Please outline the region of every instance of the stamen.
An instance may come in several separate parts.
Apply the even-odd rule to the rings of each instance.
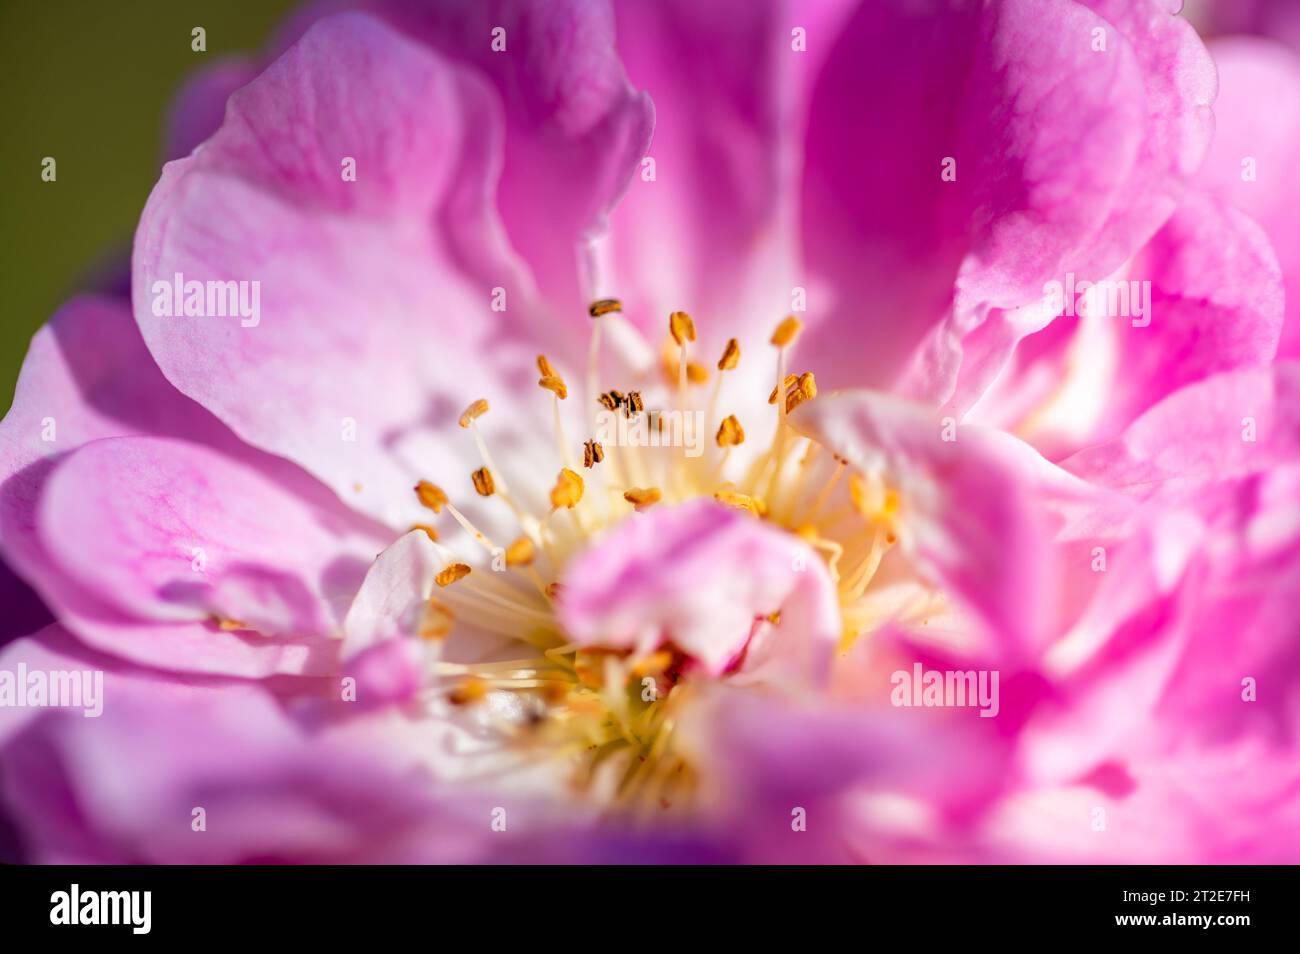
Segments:
[[[887,487],[879,476],[872,475],[868,478],[855,473],[850,475],[849,487],[851,500],[854,510],[868,522],[880,525],[892,533],[901,503],[901,498],[897,490]]]
[[[589,307],[589,314],[591,318],[595,319],[607,314],[622,311],[622,304],[620,300],[611,298],[597,300],[591,303]]]
[[[455,507],[443,496],[443,504],[451,515],[461,527],[483,546],[490,553],[496,552],[496,545],[484,534]],[[444,552],[451,552],[444,549]]]
[[[704,418],[706,425],[715,419],[723,381],[725,376],[722,372],[735,369],[739,363],[740,351],[737,339],[730,338],[717,364],[719,374],[711,391]],[[724,451],[723,458],[714,469],[713,474],[720,472],[727,456]],[[710,483],[715,479],[710,477]]]
[[[558,476],[557,481],[550,494],[551,503],[555,509],[567,508],[572,509],[582,498],[584,491],[584,484],[580,475],[567,468],[562,468]]]
[[[459,427],[468,429],[475,420],[488,412],[489,406],[487,399],[478,399],[468,406],[459,418]]]
[[[662,364],[665,374],[669,381],[678,381],[680,374],[680,357],[681,351],[671,338],[664,339],[664,346],[661,353]],[[686,376],[689,383],[694,384],[704,384],[709,380],[709,371],[701,362],[689,359],[686,363]]]
[[[800,456],[794,485],[787,494],[783,495],[784,506],[778,515],[777,520],[787,526],[796,526],[796,515],[805,498],[804,488],[811,471],[811,465],[820,447],[811,438],[802,438],[805,448],[804,453]]]
[[[445,502],[445,496],[443,505],[463,529],[472,536],[494,559],[499,550],[496,544],[482,532],[450,502]],[[531,614],[537,612],[516,600],[514,594],[504,595],[497,593],[481,593],[480,596],[509,607],[516,613]],[[528,568],[526,574],[542,594],[546,595],[546,588],[535,570]],[[490,575],[482,578],[484,586],[506,588],[492,580]],[[441,544],[435,543],[440,553],[449,558],[453,558],[454,554]],[[551,622],[549,617],[538,614],[540,622]],[[508,626],[502,630],[508,634],[512,633]],[[546,542],[543,536],[542,542],[545,547]]]
[[[743,444],[745,436],[743,429],[735,415],[730,415],[722,421],[716,436],[717,446],[726,448]]]
[[[566,466],[572,465],[559,404],[559,401],[566,399],[568,395],[567,386],[563,379],[555,370],[545,355],[538,355],[536,361],[540,375],[539,386],[553,393],[553,413],[555,433],[561,462]]]
[[[535,561],[537,549],[530,537],[522,536],[513,542],[505,551],[505,559],[506,565],[511,567],[520,566],[529,566]]]
[[[427,480],[420,480],[414,489],[421,504],[430,509],[435,513],[440,513],[443,507],[448,504],[449,499],[445,492]]]
[[[695,342],[696,335],[693,319],[684,311],[675,311],[669,315],[669,332],[680,349],[678,368],[679,409],[684,411],[686,407],[686,395],[689,373],[689,366],[687,350],[687,342]]]
[[[828,572],[834,581],[839,582],[838,563],[844,552],[843,546],[838,542],[821,537],[814,526],[810,524],[805,524],[796,529],[796,534],[816,549],[821,550],[829,554],[827,565]]]
[[[785,411],[787,415],[801,404],[816,397],[817,391],[815,378],[812,372],[806,372],[799,376],[793,387],[787,392]]]
[[[499,469],[497,468],[477,423],[477,419],[488,410],[487,400],[475,401],[462,415],[460,421],[461,426],[470,429],[484,465],[471,475],[475,489],[481,496],[488,497],[498,492],[526,532],[538,533],[539,522],[514,500]]]
[[[593,320],[587,374],[587,399],[591,400],[599,393],[598,388],[601,342],[602,316],[618,313],[622,311],[621,301],[615,299],[600,299],[589,305],[589,313]],[[592,422],[593,428],[596,422],[593,416]]]
[[[675,342],[680,346],[684,346],[687,341],[694,342],[696,338],[696,333],[693,321],[689,314],[683,311],[676,311],[670,314],[669,325],[670,332]]]
[[[673,654],[666,650],[659,650],[633,663],[630,671],[633,676],[639,679],[649,675],[657,675],[667,670],[673,661]]]
[[[495,492],[495,483],[491,473],[487,467],[482,467],[472,473],[471,477],[476,491],[482,496],[487,497],[492,496]]]
[[[466,679],[448,695],[448,701],[457,706],[464,706],[481,700],[486,696],[488,689],[486,682],[480,678],[471,676]]]
[[[763,517],[767,512],[767,506],[761,498],[730,490],[721,490],[714,493],[714,498],[725,505],[750,512],[756,516]]]
[[[723,353],[717,365],[718,371],[725,371],[734,369],[738,364],[740,356],[740,350],[737,339],[732,338],[727,342]]]
[[[461,579],[467,576],[471,573],[471,567],[463,563],[453,563],[437,574],[435,581],[439,587],[444,588]]]
[[[455,616],[452,610],[444,604],[431,597],[426,602],[418,629],[418,635],[423,639],[436,641],[444,639],[452,630],[455,620]]]
[[[638,512],[647,509],[660,501],[662,497],[661,491],[657,488],[637,488],[633,487],[623,493],[624,499],[635,507]]]
[[[487,401],[479,401],[470,407],[461,418],[461,425],[469,427],[484,465],[471,476],[476,490],[482,496],[488,497],[498,492],[526,532],[537,533],[539,523],[535,517],[527,512],[512,496],[501,471],[496,465],[475,419],[487,410]]]
[[[789,315],[779,323],[771,338],[771,344],[779,348],[784,348],[794,343],[802,330],[803,324],[795,315]]]
[[[662,502],[710,494],[721,503],[789,528],[825,558],[841,595],[866,585],[879,562],[879,543],[893,538],[892,528],[884,518],[861,529],[879,535],[848,541],[824,539],[816,523],[797,524],[796,513],[805,508],[803,490],[822,470],[811,466],[815,442],[786,431],[786,415],[818,393],[813,374],[787,374],[787,352],[804,327],[793,314],[780,322],[770,338],[779,351],[771,402],[778,410],[777,434],[772,444],[737,485],[720,479],[735,448],[746,443],[745,431],[736,415],[721,413],[722,375],[737,368],[742,353],[737,338],[729,339],[716,362],[718,377],[709,393],[689,394],[690,385],[706,384],[711,370],[692,358],[698,330],[688,312],[672,311],[662,357],[681,410],[702,406],[719,451],[708,451],[702,461],[677,461],[603,444],[593,435],[570,444],[565,435],[559,402],[568,396],[567,383],[545,355],[537,355],[538,387],[550,392],[561,466],[549,495],[551,509],[541,520],[518,509],[479,429],[490,404],[483,397],[465,407],[458,424],[472,432],[483,460],[471,479],[478,496],[500,496],[519,517],[523,534],[502,550],[469,522],[436,485],[423,480],[415,487],[420,503],[438,514],[443,508],[492,555],[494,568],[508,567],[515,574],[476,573],[441,543],[433,525],[417,524],[439,552],[444,566],[435,576],[437,598],[428,597],[416,632],[425,640],[442,640],[452,631],[457,614],[487,631],[511,635],[542,655],[485,664],[444,664],[431,649],[427,664],[431,692],[458,706],[474,704],[499,691],[525,692],[529,725],[503,719],[498,727],[505,734],[545,742],[547,757],[579,755],[586,784],[594,784],[611,760],[619,760],[616,800],[635,814],[652,813],[692,794],[697,784],[672,742],[674,719],[690,681],[678,679],[676,651],[663,650],[643,655],[568,647],[553,608],[519,584],[526,577],[551,604],[562,596],[560,583],[545,584],[535,564],[545,554],[548,578],[563,570],[569,550],[611,520],[629,517],[616,504],[618,492],[639,513]],[[586,397],[579,396],[594,429],[606,411],[631,419],[647,413],[646,425],[663,435],[662,399],[654,391],[651,411],[639,391],[598,390],[611,382],[601,380],[603,319],[612,321],[623,311],[620,300],[606,297],[588,305],[592,326]],[[659,679],[665,705],[641,705],[637,684],[648,675]],[[812,508],[815,516],[845,467],[837,458],[837,469]],[[568,510],[578,533],[558,527],[560,510]],[[789,497],[790,471],[800,455],[796,493]],[[843,578],[836,565],[852,554],[853,572]],[[591,480],[596,501],[584,503],[586,480]],[[716,460],[719,465],[707,482],[700,481]],[[779,625],[780,612],[766,616],[767,624]],[[876,513],[890,516],[883,497]],[[637,377],[626,383],[642,387],[647,378]]]
[[[862,596],[878,569],[888,545],[892,542],[884,532],[877,530],[873,538],[871,546],[867,554],[858,565],[848,572],[840,584],[842,602],[849,603],[854,602]]]
[[[778,395],[783,391],[789,394],[790,390],[797,384],[798,376],[794,374],[785,374],[781,383],[773,388],[769,396],[767,404],[772,405],[776,405],[778,400]]]
[[[777,383],[769,397],[769,403],[778,405],[778,423],[769,448],[753,472],[756,487],[760,485],[763,476],[771,464],[771,473],[767,481],[765,492],[769,497],[775,499],[779,484],[784,456],[786,429],[785,422],[790,388],[797,387],[798,377],[787,373],[787,348],[797,337],[803,324],[791,314],[779,324],[772,335],[771,343],[778,348],[777,363]]]
[[[809,523],[814,523],[828,498],[847,467],[846,462],[836,456],[836,467],[818,494],[809,512],[803,519]]]

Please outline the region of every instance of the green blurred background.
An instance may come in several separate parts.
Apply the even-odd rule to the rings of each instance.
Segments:
[[[163,124],[168,105],[186,74],[212,59],[235,53],[256,51],[295,3],[290,0],[120,0],[0,0],[0,254],[0,414],[10,407],[17,375],[32,335],[66,297],[127,257],[137,218],[159,173]],[[207,52],[191,51],[191,30],[198,25],[207,29]],[[57,181],[43,182],[40,162],[47,155],[57,160]]]

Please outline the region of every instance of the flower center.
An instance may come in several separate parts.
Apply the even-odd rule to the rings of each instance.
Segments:
[[[570,444],[560,403],[569,399],[568,383],[545,356],[538,356],[539,388],[549,392],[560,468],[545,494],[531,495],[549,501],[549,511],[533,513],[494,460],[480,424],[491,409],[486,399],[473,400],[458,420],[475,444],[482,464],[470,477],[478,496],[499,499],[511,513],[520,534],[508,545],[490,538],[438,486],[423,480],[414,488],[421,503],[437,515],[445,512],[488,553],[494,572],[482,573],[442,544],[434,527],[420,524],[446,561],[425,609],[420,635],[439,648],[459,621],[511,639],[522,650],[511,659],[459,663],[441,657],[433,665],[434,692],[452,704],[494,712],[494,727],[521,749],[567,758],[579,790],[599,793],[615,807],[635,812],[661,811],[685,803],[696,782],[688,760],[674,741],[675,726],[697,680],[712,677],[670,642],[648,652],[580,645],[567,634],[554,612],[569,559],[615,524],[653,507],[709,497],[796,536],[821,555],[840,598],[844,649],[872,623],[857,605],[900,530],[900,497],[879,474],[863,473],[788,425],[788,414],[818,394],[814,375],[789,371],[787,358],[803,326],[793,315],[780,322],[769,340],[776,353],[774,385],[767,399],[776,428],[766,448],[747,447],[744,422],[726,409],[726,383],[742,360],[739,342],[728,340],[713,375],[695,358],[695,323],[685,311],[671,313],[662,358],[662,375],[627,383],[628,391],[602,387],[601,342],[609,324],[623,320],[619,301],[605,298],[589,306],[592,328],[586,386],[589,406],[582,443]],[[689,447],[691,433],[713,435],[709,448]],[[780,626],[780,612],[755,619],[754,626]]]

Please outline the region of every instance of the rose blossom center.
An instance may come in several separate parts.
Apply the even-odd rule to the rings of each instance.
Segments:
[[[617,523],[660,505],[710,497],[798,538],[820,554],[840,600],[844,650],[870,623],[854,609],[901,530],[902,500],[880,475],[862,472],[788,424],[789,413],[818,394],[813,372],[790,373],[787,357],[803,326],[794,315],[780,321],[769,341],[776,350],[776,375],[766,404],[775,408],[776,430],[766,449],[744,448],[746,432],[737,414],[721,412],[725,380],[741,361],[740,343],[730,338],[717,362],[715,380],[693,354],[695,323],[685,311],[671,313],[659,377],[627,390],[600,387],[601,336],[606,324],[622,320],[619,300],[604,299],[591,303],[592,336],[586,387],[591,407],[591,434],[579,445],[569,445],[560,408],[569,395],[568,383],[545,356],[537,356],[538,386],[551,394],[556,444],[562,465],[548,493],[549,511],[532,513],[497,465],[479,423],[490,410],[488,399],[472,400],[458,421],[474,440],[482,465],[470,477],[478,496],[498,499],[510,510],[521,534],[505,546],[488,537],[436,484],[421,480],[415,489],[419,501],[436,515],[444,511],[490,555],[495,573],[475,572],[469,563],[439,542],[434,526],[419,524],[446,561],[425,606],[419,636],[440,648],[459,621],[511,637],[521,650],[514,658],[464,664],[439,658],[432,668],[431,691],[458,707],[478,707],[508,742],[523,751],[568,759],[575,788],[599,796],[619,808],[646,813],[685,804],[697,781],[687,758],[673,740],[678,718],[700,679],[728,679],[732,671],[711,675],[668,639],[648,653],[574,642],[556,616],[563,572],[572,557]],[[708,453],[682,454],[683,420],[694,414],[715,437]],[[780,612],[754,619],[754,626],[780,627]]]

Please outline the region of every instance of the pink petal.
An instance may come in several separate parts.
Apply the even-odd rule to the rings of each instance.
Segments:
[[[342,8],[359,7],[382,18],[458,65],[468,66],[495,89],[504,121],[505,149],[494,143],[494,168],[500,167],[499,209],[511,246],[521,254],[543,299],[585,333],[585,309],[593,292],[574,265],[593,239],[605,230],[609,213],[620,199],[649,143],[656,115],[649,98],[630,84],[615,46],[615,17],[609,0],[462,0],[417,5],[400,0],[365,0],[359,4],[329,0],[308,5],[285,29],[284,38],[295,38],[312,20]],[[504,31],[505,51],[492,49],[497,29]],[[553,314],[536,328],[553,327]],[[522,292],[529,286],[523,279],[514,290]]]
[[[793,673],[809,679],[824,674],[831,647],[840,635],[838,603],[821,559],[799,538],[773,529],[744,514],[709,500],[658,508],[623,522],[566,566],[557,612],[568,634],[579,644],[627,649],[642,655],[671,642],[715,676],[729,670],[745,651],[744,669],[753,671],[768,661],[793,667]],[[779,625],[755,625],[758,618],[781,612]]]
[[[812,31],[811,47],[824,53],[830,50],[833,32],[812,22],[811,10],[792,11],[774,0],[726,0],[704,4],[676,0],[650,4],[630,0],[616,4],[619,51],[633,83],[647,92],[656,106],[654,136],[647,156],[654,162],[654,179],[637,174],[612,219],[613,287],[629,304],[629,315],[657,341],[669,312],[682,308],[700,316],[700,351],[715,358],[730,335],[746,340],[745,328],[757,326],[761,335],[790,307],[791,288],[802,280],[797,274],[794,224],[801,104],[797,83],[813,73],[812,56],[792,53],[790,31],[796,24]]]
[[[1168,504],[1194,500],[1207,487],[1300,459],[1300,362],[1281,362],[1269,368],[1249,369],[1220,374],[1180,389],[1137,418],[1120,437],[1080,452],[1062,462],[1062,468],[1091,482],[1120,490],[1140,500],[1158,499]]]
[[[361,523],[329,509],[320,509],[252,468],[197,445],[159,438],[126,437],[94,442],[70,455],[56,467],[44,491],[37,516],[38,532],[51,559],[72,580],[109,605],[148,621],[206,621],[215,617],[237,621],[271,635],[334,636],[373,546]]]
[[[968,420],[994,422],[1029,433],[1035,444],[1059,457],[1081,446],[1112,438],[1138,415],[1180,387],[1219,372],[1271,363],[1283,323],[1283,287],[1275,256],[1264,233],[1249,218],[1222,201],[1193,193],[1128,267],[1096,291],[1087,305],[1095,312],[1083,318],[1065,316],[1019,344],[1016,359]]]
[[[244,57],[228,57],[214,62],[199,69],[185,83],[171,103],[164,152],[164,161],[185,157],[220,128],[229,95],[256,77],[257,67],[251,59]]]
[[[963,413],[992,380],[1019,338],[1053,317],[1036,306],[1046,283],[1070,271],[1092,279],[1105,277],[1131,255],[1172,211],[1209,138],[1214,68],[1188,25],[1150,6],[1132,12],[1106,3],[1097,15],[1075,3],[1008,1],[978,12],[958,12],[939,19],[909,15],[893,4],[863,6],[849,25],[814,95],[804,187],[804,237],[811,264],[831,283],[835,299],[823,306],[822,315],[869,312],[852,326],[832,320],[808,342],[829,385],[895,382],[919,346],[907,383],[910,392]],[[957,181],[940,181],[943,158],[957,160]],[[1105,31],[1106,52],[1092,51],[1093,30]],[[885,100],[858,91],[877,87],[891,91]]]
[[[901,496],[901,539],[922,572],[974,611],[1008,652],[1019,653],[1045,636],[1054,578],[1048,546],[1050,538],[1047,510],[1034,496],[1051,470],[1033,451],[1009,437],[975,427],[952,429],[954,440],[944,440],[945,429],[956,426],[951,418],[943,419],[923,406],[874,392],[857,391],[826,394],[796,410],[790,422],[861,471],[878,474]]]
[[[1220,77],[1220,94],[1215,104],[1216,134],[1197,183],[1251,217],[1261,225],[1278,257],[1287,292],[1287,319],[1283,326],[1280,354],[1290,357],[1300,356],[1300,232],[1290,211],[1300,204],[1300,185],[1292,171],[1300,157],[1300,56],[1280,44],[1254,37],[1235,37],[1216,40],[1210,45]]]
[[[1105,421],[1099,426],[1098,436],[1110,436],[1157,401],[1187,384],[1221,371],[1270,364],[1276,352],[1283,316],[1283,293],[1277,261],[1263,232],[1246,216],[1226,206],[1200,197],[1191,197],[1144,250],[1130,274],[1151,281],[1150,314],[1140,319],[1115,318],[1120,345],[1115,384]]]
[[[200,151],[168,165],[146,208],[136,237],[134,287],[137,319],[147,345],[168,379],[255,445],[301,463],[352,504],[393,524],[409,524],[419,510],[410,491],[418,462],[449,458],[435,424],[453,425],[468,387],[499,394],[486,345],[492,324],[492,286],[511,286],[515,266],[506,259],[488,199],[496,159],[488,144],[499,143],[499,115],[492,91],[476,78],[369,17],[347,14],[321,22],[257,79],[232,96],[224,126]],[[260,315],[244,317],[159,317],[152,306],[181,273],[186,281],[260,282]],[[494,281],[471,279],[455,264],[464,261],[472,272],[489,259],[499,265]],[[356,159],[356,181],[343,181],[344,159]]]

